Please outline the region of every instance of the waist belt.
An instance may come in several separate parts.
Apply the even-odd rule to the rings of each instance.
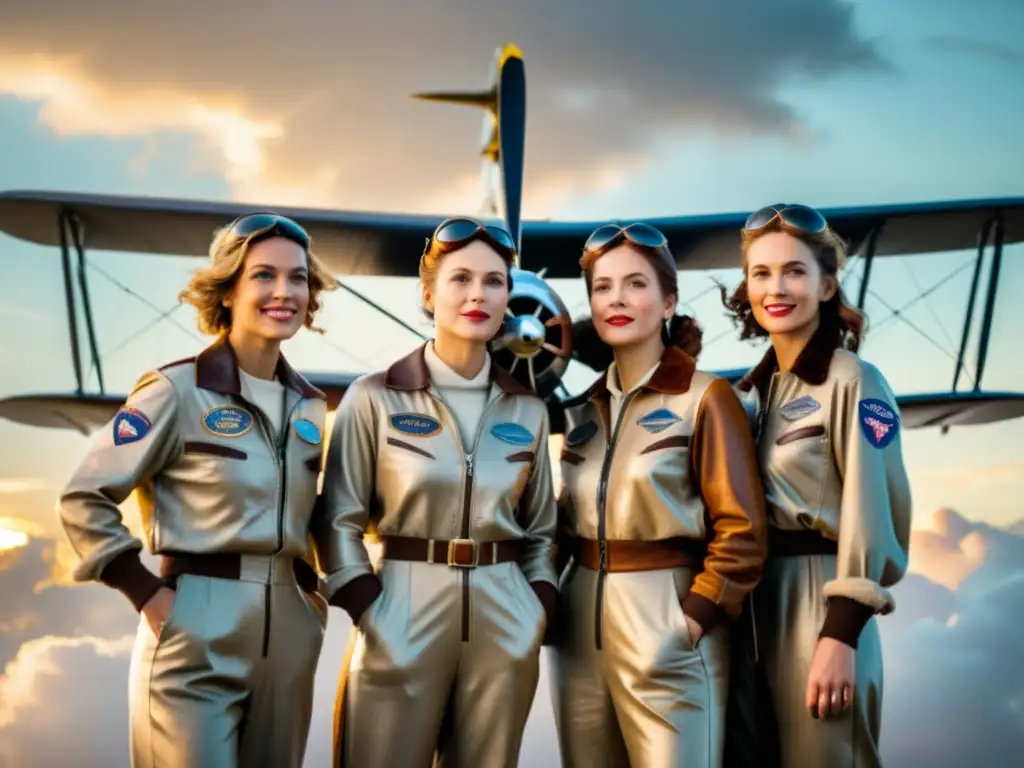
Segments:
[[[821,555],[838,555],[838,543],[826,538],[820,532],[813,530],[783,530],[770,525],[768,532],[768,557],[787,557]]]
[[[579,564],[591,570],[603,570],[607,572],[623,572],[671,569],[678,567],[700,567],[705,553],[704,541],[686,537],[679,537],[652,541],[630,540],[608,540],[600,541],[576,537],[574,555]],[[602,548],[604,555],[602,564]]]
[[[519,558],[521,540],[505,540],[489,542],[481,542],[471,539],[438,540],[399,536],[381,536],[383,548],[382,555],[385,559],[446,564],[452,567],[471,568],[513,561]]]
[[[233,580],[240,580],[242,575],[242,555],[238,553],[216,553],[202,554],[173,552],[163,555],[160,569],[161,577],[169,580],[185,574]],[[319,578],[310,564],[301,558],[294,558],[292,564],[296,580],[301,589],[309,594],[315,592],[319,584]]]

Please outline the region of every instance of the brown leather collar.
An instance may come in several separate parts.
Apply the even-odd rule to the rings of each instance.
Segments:
[[[835,332],[820,325],[798,356],[790,372],[806,383],[815,386],[823,384],[827,379],[836,347]],[[737,385],[742,390],[747,391],[756,386],[762,397],[766,396],[767,387],[770,377],[778,368],[777,358],[774,347],[770,347],[762,359]]]
[[[648,390],[664,394],[681,394],[688,391],[696,368],[696,360],[677,346],[670,346],[665,349],[658,367],[644,388]],[[586,393],[588,399],[604,399],[610,396],[607,384],[607,370],[594,383]]]
[[[385,373],[384,384],[391,389],[410,391],[426,390],[430,383],[429,371],[425,359],[426,342],[412,352],[394,363]],[[507,394],[535,395],[533,391],[523,386],[504,370],[494,363],[492,358],[490,369],[490,380]]]
[[[197,387],[223,394],[237,396],[241,394],[241,381],[236,356],[225,334],[221,334],[216,341],[195,357],[195,381]],[[275,377],[285,386],[295,391],[305,398],[326,399],[326,395],[310,383],[290,366],[283,355],[280,355]]]

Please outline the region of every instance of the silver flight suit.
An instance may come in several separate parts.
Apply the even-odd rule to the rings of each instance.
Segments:
[[[875,614],[884,615],[895,609],[889,590],[906,572],[911,521],[911,495],[900,442],[900,413],[889,385],[876,367],[829,343],[824,330],[814,335],[789,373],[778,372],[773,350],[738,386],[755,424],[769,516],[769,555],[763,578],[736,632],[733,698],[729,705],[730,765],[799,768],[866,768],[880,765],[879,737],[882,702],[882,655]],[[814,719],[805,704],[808,675],[818,639],[823,636],[838,639],[856,649],[855,689],[851,707],[838,717]]]
[[[570,552],[576,562],[564,573],[554,641],[552,691],[563,764],[580,768],[625,767],[664,768],[718,766],[721,762],[728,677],[728,620],[739,614],[743,600],[759,581],[766,548],[764,503],[754,445],[743,409],[726,381],[695,369],[694,359],[671,346],[646,384],[626,395],[612,424],[606,373],[584,395],[568,404],[565,448],[561,456],[563,488],[560,494],[559,565]],[[683,613],[702,626],[702,637],[694,644]]]
[[[432,384],[421,347],[386,371],[359,378],[348,390],[337,411],[326,464],[321,511],[314,532],[324,563],[329,601],[351,613],[355,627],[339,687],[335,731],[335,764],[358,768],[418,767],[431,765],[436,751],[440,766],[511,768],[517,764],[521,739],[538,681],[540,645],[557,596],[553,554],[557,518],[548,455],[548,417],[545,404],[492,363],[490,392],[471,453],[464,450],[456,421]],[[362,539],[372,527],[384,545],[379,571],[375,574]]]
[[[317,575],[307,562],[308,523],[316,501],[326,407],[324,396],[281,360],[277,375],[285,390],[281,436],[273,436],[269,417],[249,400],[232,350],[224,336],[197,356],[143,375],[111,423],[101,432],[59,498],[59,513],[65,530],[80,560],[73,574],[78,581],[97,580],[121,589],[139,610],[162,585],[175,589],[173,608],[157,637],[141,615],[130,670],[131,761],[134,768],[229,768],[254,765],[301,766],[312,712],[313,678],[326,626],[326,602],[316,594]],[[146,548],[162,557],[161,579],[140,563],[142,542],[129,533],[117,506],[137,489]]]

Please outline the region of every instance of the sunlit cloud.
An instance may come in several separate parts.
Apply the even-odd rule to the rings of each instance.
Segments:
[[[6,478],[0,480],[0,496],[32,493],[45,490],[49,487],[45,479],[39,478]]]

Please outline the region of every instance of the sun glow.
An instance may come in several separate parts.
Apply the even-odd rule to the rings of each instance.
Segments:
[[[0,552],[17,549],[27,546],[29,542],[29,537],[27,533],[20,531],[5,529],[0,529]]]

